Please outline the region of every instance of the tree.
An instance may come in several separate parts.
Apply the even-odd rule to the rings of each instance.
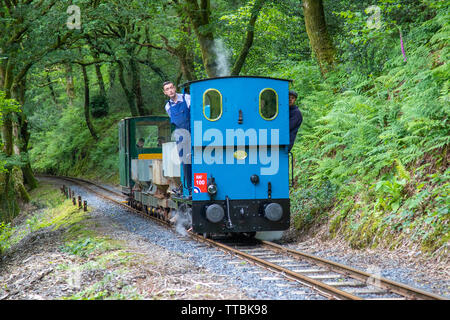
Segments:
[[[256,0],[251,12],[251,16],[247,27],[247,31],[243,45],[241,51],[236,60],[231,72],[231,75],[239,75],[246,59],[253,44],[254,36],[254,31],[256,22],[258,15],[266,1],[264,0]]]
[[[97,141],[98,137],[93,126],[90,115],[90,96],[89,83],[89,79],[86,68],[86,64],[84,64],[80,63],[82,70],[84,82],[84,96],[85,94],[84,103],[84,112],[86,123],[92,137]]]
[[[160,46],[148,44],[150,26],[157,28],[154,24],[155,19],[163,24],[158,16],[158,7],[163,1],[127,1],[121,0],[116,2],[105,1],[102,6],[95,8],[89,12],[88,21],[82,29],[83,35],[94,57],[104,57],[117,65],[117,75],[128,105],[131,115],[135,116],[142,115],[147,115],[152,112],[144,104],[142,84],[142,65],[147,66],[161,78],[165,78],[165,72],[156,64],[152,61],[150,52],[151,48],[164,49]],[[147,55],[142,53],[143,47],[148,47]]]
[[[203,63],[206,73],[210,77],[215,77],[221,75],[220,65],[218,62],[218,56],[216,48],[217,44],[214,35],[213,28],[213,24],[211,20],[211,7],[210,0],[200,0],[200,4],[197,0],[185,0],[185,9],[193,27],[201,49]],[[253,44],[255,24],[259,13],[267,0],[256,0],[253,6],[250,19],[247,26],[246,35],[240,52],[232,69],[233,70],[226,70],[233,75],[238,75]]]
[[[5,99],[15,98],[22,106],[25,102],[26,78],[29,71],[38,61],[60,47],[70,39],[71,33],[66,30],[60,30],[59,24],[55,22],[57,15],[53,15],[59,4],[57,0],[49,1],[18,0],[14,1],[1,1],[0,6],[0,28],[2,32],[0,36],[0,51],[2,55],[0,62],[0,90],[5,92]],[[11,219],[18,211],[17,199],[21,198],[26,201],[29,197],[24,185],[24,180],[30,188],[36,187],[36,181],[33,175],[27,154],[27,148],[29,136],[26,114],[21,113],[8,113],[4,118],[2,127],[3,155],[11,165],[7,165],[6,171],[0,173],[0,219],[6,218]],[[64,15],[60,15],[61,25],[65,22]],[[15,161],[18,156],[21,161]],[[48,37],[41,37],[45,33]]]
[[[303,0],[304,19],[305,21],[306,29],[310,42],[311,47],[314,52],[323,76],[332,68],[335,61],[335,50],[327,30],[322,0]]]

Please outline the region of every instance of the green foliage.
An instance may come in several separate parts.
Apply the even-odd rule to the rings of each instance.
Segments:
[[[336,187],[329,182],[325,182],[320,187],[307,189],[300,187],[291,192],[291,209],[294,226],[297,229],[302,230],[306,230],[314,224],[320,224],[322,219],[327,217],[327,213],[334,203],[336,192]]]
[[[278,70],[289,71],[288,67],[283,64],[287,63],[296,65],[302,57],[307,59],[310,55],[308,40],[302,18],[298,13],[291,10],[298,7],[298,2],[293,2],[289,4],[285,1],[275,4],[267,1],[259,14],[255,27],[254,45],[251,50],[241,73],[242,74],[254,74],[265,75],[273,72],[273,70]],[[229,59],[231,63],[235,60],[241,49],[245,34],[243,32],[246,28],[251,15],[251,10],[254,4],[254,0],[243,2],[243,5],[237,8],[226,8],[223,14],[219,15],[217,25],[217,37],[224,40],[225,45],[228,50]]]
[[[376,195],[377,200],[374,206],[374,210],[379,211],[390,211],[395,213],[399,208],[404,195],[404,188],[406,184],[406,180],[403,179],[399,180],[394,176],[391,180],[382,180],[375,184],[374,188]]]
[[[64,252],[83,257],[87,257],[97,249],[101,249],[103,245],[103,241],[99,240],[99,239],[87,237],[88,238],[78,238],[65,244],[65,245],[60,248],[62,252]]]
[[[0,90],[0,129],[3,124],[4,117],[9,114],[13,112],[20,112],[20,104],[14,99],[6,99],[6,95],[5,92]],[[3,149],[3,145],[0,138],[0,173],[5,171],[7,166],[9,167],[13,165],[16,161],[18,157],[11,158],[6,156],[2,150]]]
[[[11,243],[10,244],[10,239],[12,235],[14,230],[9,223],[5,224],[4,222],[0,222],[0,255],[7,249],[10,247]]]
[[[254,42],[240,74],[268,76],[292,79],[291,87],[299,93],[298,103],[304,118],[293,152],[296,162],[294,176],[297,188],[291,191],[291,208],[294,225],[303,231],[329,220],[331,235],[341,234],[355,247],[374,246],[384,241],[395,246],[404,237],[422,244],[425,250],[435,251],[444,246],[449,237],[449,185],[448,162],[450,135],[448,119],[450,111],[449,78],[449,1],[340,0],[324,2],[326,19],[337,50],[337,66],[324,79],[311,53],[300,3],[294,0],[266,1],[255,25]],[[25,108],[33,131],[30,142],[32,166],[36,171],[115,180],[117,176],[117,120],[131,114],[123,109],[128,103],[122,84],[132,93],[136,92],[130,60],[138,61],[141,72],[139,77],[145,108],[154,114],[163,112],[164,98],[161,92],[161,78],[178,79],[180,65],[174,61],[186,51],[186,59],[191,61],[196,78],[206,77],[201,50],[191,23],[183,10],[183,2],[118,0],[94,5],[88,1],[81,1],[83,31],[74,31],[72,35],[91,35],[89,43],[81,39],[66,49],[46,56],[47,61],[36,66],[27,81],[27,101]],[[211,1],[211,22],[205,29],[212,30],[216,39],[221,39],[225,47],[224,52],[231,66],[241,49],[254,1],[218,1]],[[61,63],[82,60],[87,63],[92,61],[94,48],[103,64],[107,99],[93,96],[91,108],[94,126],[101,138],[97,141],[92,140],[83,118],[82,77],[79,68],[73,68],[77,95],[72,105],[65,94],[66,75]],[[53,30],[52,19],[64,25],[64,15],[57,16],[57,10],[50,10],[49,15],[40,18],[39,11],[34,12],[31,34],[23,38],[26,50],[21,50],[18,58],[28,58],[37,42],[33,36],[46,29]],[[82,242],[71,244],[70,250],[82,252],[92,244]],[[118,82],[117,59],[123,63],[123,78]],[[90,64],[87,69],[91,85],[97,76]],[[51,32],[46,32],[45,45],[51,43]],[[402,54],[400,34],[403,40],[407,61]],[[378,19],[371,5],[377,5],[380,15]],[[102,297],[102,293],[96,292],[88,298]],[[54,82],[53,90],[44,84]],[[36,224],[30,219],[31,228]]]
[[[91,100],[90,107],[91,113],[94,118],[100,118],[105,116],[108,114],[109,108],[108,102],[106,97],[102,95],[97,95],[93,97],[92,98],[92,102]]]
[[[6,95],[5,92],[0,90],[0,127],[3,123],[3,120],[5,115],[12,112],[19,112],[20,110],[20,104],[14,99],[6,99]]]
[[[301,108],[304,118],[293,152],[296,159],[295,178],[300,188],[291,194],[296,226],[303,230],[329,218],[331,235],[342,234],[355,247],[374,246],[381,242],[393,247],[406,237],[422,244],[424,250],[433,252],[446,244],[449,238],[449,196],[448,155],[450,151],[449,102],[448,38],[449,16],[447,10],[440,10],[433,18],[402,31],[408,59],[406,64],[397,44],[389,40],[389,34],[398,35],[395,21],[376,32],[362,31],[365,17],[342,11],[339,16],[347,20],[348,27],[360,24],[360,32],[354,34],[351,42],[340,41],[341,45],[358,44],[360,50],[370,48],[375,56],[366,56],[375,63],[373,67],[365,63],[361,57],[351,57],[349,47],[341,47],[346,61],[340,65],[321,83],[315,83],[303,98]],[[325,182],[332,185],[334,201],[324,201],[321,193]],[[306,203],[304,197],[311,197]]]
[[[100,138],[98,142],[94,141],[87,128],[82,117],[80,117],[81,109],[76,107],[69,107],[65,111],[62,117],[50,130],[38,132],[33,136],[31,141],[33,148],[30,153],[34,169],[40,172],[76,176],[81,173],[92,172],[94,178],[112,179],[117,176],[118,172],[117,143],[117,121],[127,115],[125,114],[114,114],[109,117],[108,116],[92,122],[99,133]]]
[[[142,298],[137,292],[136,288],[126,284],[119,280],[117,284],[119,292],[111,291],[112,282],[113,283],[118,280],[114,279],[119,275],[114,272],[109,272],[105,274],[102,280],[87,288],[74,295],[67,298],[69,300],[137,300]]]

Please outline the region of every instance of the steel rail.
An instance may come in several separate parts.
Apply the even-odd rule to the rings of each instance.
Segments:
[[[435,300],[449,300],[444,297],[415,288],[381,277],[361,271],[351,267],[306,253],[287,248],[269,241],[262,241],[263,244],[269,247],[275,248],[288,254],[295,258],[306,259],[314,263],[330,268],[334,271],[351,277],[360,281],[366,282],[370,279],[374,280],[372,285],[386,289],[405,297],[412,299]]]
[[[299,260],[307,260],[315,264],[328,268],[337,273],[345,275],[365,283],[370,279],[375,279],[374,283],[371,284],[390,291],[410,299],[439,300],[448,300],[447,298],[415,288],[381,277],[371,274],[322,258],[302,252],[287,248],[269,241],[260,240],[259,243],[273,251],[282,252],[290,256]],[[270,262],[224,244],[202,236],[188,230],[188,235],[193,239],[200,241],[234,254],[249,261],[281,273],[287,277],[295,280],[312,287],[323,295],[340,299],[351,300],[363,300],[363,298],[336,288],[323,282],[314,279]],[[133,208],[122,202],[111,198],[86,186],[82,186],[99,196],[115,203],[142,216],[167,227],[171,226],[170,222],[156,217],[137,209]],[[60,176],[38,175],[44,177],[67,180],[81,186],[81,182],[92,185],[113,194],[124,196],[116,192],[108,189],[88,180],[77,178]]]
[[[288,275],[292,278],[310,286],[319,291],[324,292],[329,296],[344,300],[363,300],[363,298],[357,296],[336,288],[325,283],[311,278],[298,273],[278,265],[244,252],[231,247],[222,243],[200,236],[195,234],[191,234],[191,238],[192,237],[200,241],[206,242],[212,245],[223,249],[227,251],[263,266],[272,269],[276,270],[284,274]]]
[[[170,223],[146,213],[140,210],[134,208],[122,202],[106,196],[105,195],[90,188],[84,185],[83,187],[94,193],[98,196],[121,206],[136,213],[145,218],[147,218],[160,224],[166,226],[170,226]],[[82,187],[79,181],[80,181],[86,184],[89,184],[102,189],[106,191],[117,195],[124,196],[124,195],[100,186],[93,182],[83,179],[70,177],[60,176],[40,175],[36,175],[39,176],[51,178],[60,179],[72,182]]]
[[[278,271],[300,282],[308,284],[324,294],[329,297],[335,297],[339,299],[352,300],[363,300],[361,298],[316,280],[294,272],[280,266],[240,251],[221,243],[196,234],[193,232],[188,232],[188,235],[192,238],[198,241],[206,242],[213,246],[220,248],[258,264]],[[86,186],[83,187],[103,198],[111,201],[125,208],[133,211],[146,218],[149,218],[157,222],[166,226],[171,226],[168,222],[162,220],[146,214],[121,202],[106,196]],[[97,184],[84,179],[60,176],[45,176],[51,178],[59,178],[81,185],[79,181],[83,182],[85,184],[93,185],[97,187]],[[105,191],[117,194],[111,190],[101,187]]]

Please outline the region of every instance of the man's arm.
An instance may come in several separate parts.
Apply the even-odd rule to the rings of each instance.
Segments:
[[[167,102],[165,106],[165,109],[167,113],[169,116],[170,117],[171,116],[170,113],[170,106],[168,102]]]
[[[190,110],[191,101],[191,98],[189,94],[185,94],[185,100],[187,104],[187,106]]]

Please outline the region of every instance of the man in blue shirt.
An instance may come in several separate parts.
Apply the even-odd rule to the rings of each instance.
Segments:
[[[302,114],[298,107],[298,106],[295,105],[296,100],[298,96],[296,92],[290,89],[289,94],[289,126],[290,138],[290,142],[288,150],[290,152],[294,144],[296,137],[298,131],[303,119]]]
[[[166,104],[165,109],[169,116],[171,121],[176,126],[175,134],[178,152],[179,152],[180,159],[183,165],[184,179],[185,180],[190,193],[191,193],[192,168],[190,156],[191,141],[190,130],[190,94],[180,94],[176,93],[176,89],[173,83],[169,81],[163,82],[163,92],[169,99]]]

